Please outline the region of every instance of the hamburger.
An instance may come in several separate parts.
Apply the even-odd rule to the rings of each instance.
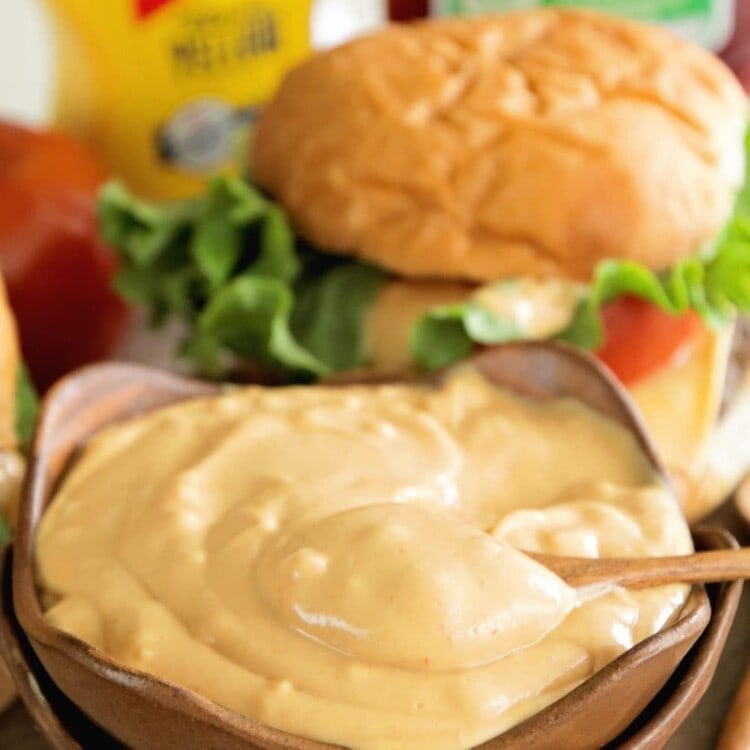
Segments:
[[[728,67],[709,53],[660,29],[588,11],[538,9],[480,18],[441,20],[391,28],[314,57],[290,73],[259,122],[250,157],[250,181],[217,178],[204,196],[186,203],[162,205],[142,203],[117,184],[106,188],[100,208],[103,230],[124,261],[117,288],[127,297],[148,307],[154,324],[178,316],[186,327],[181,352],[204,374],[223,376],[252,368],[311,379],[354,368],[433,369],[454,363],[479,346],[521,339],[557,339],[594,352],[629,388],[665,457],[691,516],[701,515],[722,498],[750,464],[750,452],[737,437],[750,427],[747,327],[740,315],[750,310],[750,184],[746,178],[747,99]]]

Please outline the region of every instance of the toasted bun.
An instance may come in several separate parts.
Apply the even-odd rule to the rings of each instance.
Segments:
[[[257,180],[286,206],[301,234],[325,250],[362,257],[403,275],[484,281],[522,274],[588,279],[598,261],[610,257],[629,258],[658,269],[694,252],[721,229],[729,216],[742,175],[746,98],[730,70],[711,54],[658,29],[586,11],[533,10],[475,19],[445,20],[392,28],[316,57],[291,73],[261,119],[252,160]]]
[[[16,385],[19,362],[19,355],[17,335],[14,319],[8,304],[5,288],[0,276],[0,451],[16,445],[15,430],[15,407]]]

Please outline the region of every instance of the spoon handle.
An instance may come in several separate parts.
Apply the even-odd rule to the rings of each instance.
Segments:
[[[598,559],[574,558],[537,554],[529,555],[548,568],[572,586],[609,582],[628,588],[637,589],[673,583],[711,583],[735,580],[750,579],[750,548],[702,552],[684,556],[639,558],[604,558]]]

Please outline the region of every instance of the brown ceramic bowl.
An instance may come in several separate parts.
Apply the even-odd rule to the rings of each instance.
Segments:
[[[15,614],[40,663],[58,689],[97,724],[129,747],[166,750],[255,748],[263,750],[331,750],[331,746],[283,733],[231,712],[184,689],[123,667],[92,647],[50,626],[44,618],[36,587],[32,544],[38,523],[71,462],[87,440],[102,427],[167,404],[216,393],[219,387],[134,366],[114,364],[88,368],[62,381],[46,398],[38,429],[13,558],[12,595]],[[714,588],[714,614],[705,588],[696,587],[677,623],[635,647],[565,697],[507,733],[482,745],[483,750],[518,749],[600,748],[612,742],[631,748],[657,748],[664,744],[708,687],[737,605],[741,583]],[[561,396],[573,396],[623,425],[634,434],[657,471],[664,472],[639,419],[621,388],[591,359],[566,348],[545,344],[516,344],[490,349],[475,357],[475,364],[494,382],[541,400]],[[696,541],[713,548],[737,543],[721,534],[707,533]],[[663,706],[652,718],[638,719],[658,695]],[[673,677],[678,667],[703,635],[681,677]],[[9,659],[18,680],[23,678],[22,659]]]

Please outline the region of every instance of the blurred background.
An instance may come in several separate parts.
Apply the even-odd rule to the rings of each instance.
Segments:
[[[31,124],[43,122],[50,117],[55,74],[54,35],[47,5],[44,0],[1,0],[0,5],[0,116]],[[381,0],[319,0],[314,11],[312,35],[316,47],[327,47],[382,24],[386,20],[387,9]]]
[[[52,91],[53,71],[53,42],[49,22],[41,5],[37,0],[5,0],[0,6],[0,116],[30,123],[43,121],[49,109]]]
[[[54,77],[54,37],[45,0],[3,0],[0,4],[0,116],[28,123],[44,122],[50,115]],[[390,13],[385,0],[318,0],[314,20],[313,36],[315,46],[329,46],[382,24]],[[719,22],[706,22],[704,18],[682,20],[677,24],[682,30],[707,42],[714,47],[720,47],[731,37],[735,0],[722,0],[717,4]],[[390,0],[390,10],[394,17],[412,16],[423,12],[427,4],[424,0],[407,0],[404,4]],[[750,77],[750,49],[741,49],[739,37],[732,48],[731,59],[738,70]],[[491,9],[500,6],[519,6],[535,4],[526,0],[484,0],[470,0],[464,4],[473,11],[477,6]],[[749,15],[747,0],[737,0],[737,13]],[[641,8],[649,4],[641,1],[615,4]],[[606,1],[599,4],[605,7],[612,4]]]

